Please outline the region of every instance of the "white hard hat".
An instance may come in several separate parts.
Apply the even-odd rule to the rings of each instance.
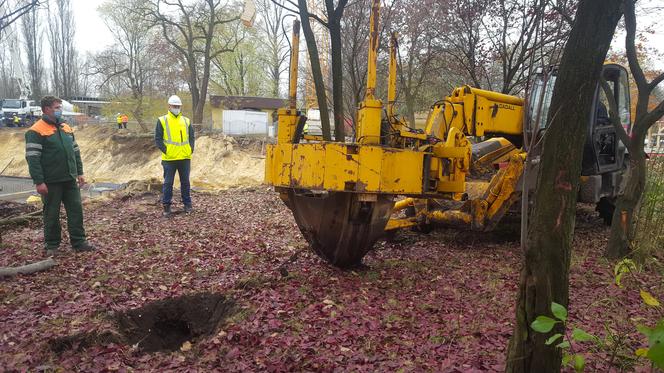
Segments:
[[[171,95],[168,100],[168,104],[171,105],[182,106],[182,102],[178,95]]]

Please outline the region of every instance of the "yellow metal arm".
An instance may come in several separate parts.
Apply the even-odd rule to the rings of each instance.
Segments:
[[[397,35],[394,31],[391,36],[390,43],[390,53],[388,73],[388,89],[387,108],[387,112],[388,120],[394,116],[394,108],[396,100],[397,88],[397,61],[396,57],[397,39]]]
[[[300,22],[296,19],[293,24],[290,61],[289,80],[289,107],[278,109],[278,123],[277,142],[280,144],[292,143],[298,121],[297,104],[297,89],[298,69],[299,47],[299,42]],[[268,180],[269,175],[266,167],[266,180]]]
[[[289,109],[296,109],[297,103],[297,88],[298,70],[299,48],[300,22],[299,20],[293,20],[292,39],[292,46],[290,59],[289,80]]]
[[[479,89],[464,85],[453,90],[452,94],[433,106],[426,123],[426,133],[444,139],[445,134],[452,128],[457,128],[467,135],[480,137],[486,134],[491,134],[521,136],[523,132],[523,110],[524,100],[518,97],[503,94]]]
[[[379,37],[379,30],[378,25],[380,5],[380,0],[373,0],[370,19],[370,31],[368,60],[367,83],[365,98],[360,104],[358,112],[358,119],[356,135],[356,141],[361,144],[366,145],[376,145],[380,144],[380,135],[382,110],[383,106],[380,100],[375,99],[376,75],[377,56]]]

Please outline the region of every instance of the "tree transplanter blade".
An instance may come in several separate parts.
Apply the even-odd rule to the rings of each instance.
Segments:
[[[384,229],[390,217],[394,203],[391,195],[378,195],[376,201],[367,202],[358,200],[358,194],[342,192],[327,192],[319,193],[303,190],[304,191],[289,190],[287,205],[292,211],[296,221],[303,235],[315,253],[333,265],[343,268],[347,268],[361,264],[362,259],[371,248],[377,239],[384,234]]]

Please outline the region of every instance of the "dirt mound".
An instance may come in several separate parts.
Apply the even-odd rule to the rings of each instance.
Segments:
[[[144,180],[152,178],[161,179],[163,171],[161,164],[160,152],[155,148],[152,134],[142,134],[121,132],[116,129],[99,125],[80,125],[75,128],[76,139],[81,148],[85,173],[88,181],[124,183],[134,180]],[[264,172],[264,160],[259,150],[253,148],[249,150],[242,149],[233,138],[220,134],[202,134],[197,137],[195,151],[192,160],[191,179],[193,187],[216,188],[224,189],[233,187],[258,185],[262,183]],[[24,157],[25,151],[24,135],[25,129],[11,129],[3,128],[0,132],[0,142],[4,148],[0,156],[0,170],[8,166],[3,175],[20,176],[28,176],[27,164]]]
[[[49,343],[51,348],[54,352],[60,353],[70,349],[82,349],[97,344],[117,343],[138,347],[142,352],[174,351],[179,349],[186,342],[213,333],[224,320],[235,312],[235,301],[221,294],[204,292],[160,300],[147,304],[142,307],[123,312],[117,315],[115,322],[117,330],[106,330],[101,332],[81,333],[52,339]]]

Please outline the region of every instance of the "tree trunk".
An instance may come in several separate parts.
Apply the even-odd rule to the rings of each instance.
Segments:
[[[334,125],[335,140],[339,142],[345,142],[343,95],[343,75],[342,54],[341,31],[341,27],[337,20],[331,21],[330,22],[331,57],[332,65],[332,72]]]
[[[415,99],[411,93],[411,91],[409,87],[405,87],[404,92],[405,96],[406,116],[407,119],[409,124],[414,128],[416,127],[415,124],[415,105],[414,101]]]
[[[139,126],[142,132],[144,133],[148,131],[148,129],[143,118],[143,99],[142,95],[140,95],[134,98],[137,100],[137,101],[133,111],[132,112],[133,115],[136,119]]]
[[[635,1],[624,0],[624,15],[626,35],[625,42],[625,47],[630,70],[638,91],[634,122],[631,137],[623,140],[628,147],[630,159],[625,177],[625,186],[618,197],[612,221],[611,234],[605,253],[607,257],[616,259],[630,255],[637,228],[636,223],[646,183],[646,163],[644,148],[644,142],[652,125],[664,116],[664,99],[649,112],[649,105],[652,95],[657,87],[664,79],[664,73],[654,77],[649,83],[639,63],[636,45],[636,26]],[[612,114],[614,125],[624,138],[626,134],[622,132],[622,128],[617,120],[617,109],[612,101]]]
[[[630,156],[624,189],[616,202],[616,206],[613,216],[609,241],[605,252],[605,256],[611,259],[618,259],[628,256],[632,250],[631,244],[635,238],[636,228],[635,220],[638,213],[644,190],[646,181],[646,169],[645,154],[642,150],[635,152],[630,152]]]
[[[28,213],[18,216],[5,218],[0,220],[0,227],[8,226],[15,227],[21,225],[27,224],[35,219],[41,218],[42,211],[36,211]]]
[[[271,67],[272,83],[272,95],[275,99],[280,97],[279,92],[280,78],[279,80],[280,72],[280,66],[278,58],[278,56],[273,56],[273,64],[275,64]],[[276,50],[275,54],[279,52],[277,51]]]
[[[210,72],[210,61],[206,57],[206,61],[204,67],[203,76],[201,80],[201,85],[199,94],[197,96],[198,99],[195,107],[192,123],[197,124],[203,124],[204,108],[206,103]]]
[[[313,31],[310,24],[310,17],[307,6],[306,0],[298,0],[298,7],[300,11],[300,17],[303,34],[304,33],[316,92],[318,107],[320,113],[321,127],[323,140],[327,141],[331,141],[329,113],[323,76],[322,74],[318,50]]]
[[[4,277],[8,277],[15,276],[19,274],[31,274],[39,271],[43,271],[49,269],[57,264],[52,258],[48,258],[48,259],[17,267],[0,267],[0,278]]]
[[[579,4],[575,22],[562,58],[549,112],[550,121],[544,141],[537,184],[534,194],[535,205],[530,215],[530,225],[528,229],[516,308],[516,321],[509,347],[506,365],[506,372],[559,372],[561,367],[561,350],[553,346],[546,346],[544,342],[551,335],[532,332],[530,326],[538,315],[551,315],[550,306],[553,301],[567,307],[569,298],[569,265],[578,188],[581,171],[582,152],[588,126],[592,99],[610,42],[621,13],[621,0],[581,0]]]

